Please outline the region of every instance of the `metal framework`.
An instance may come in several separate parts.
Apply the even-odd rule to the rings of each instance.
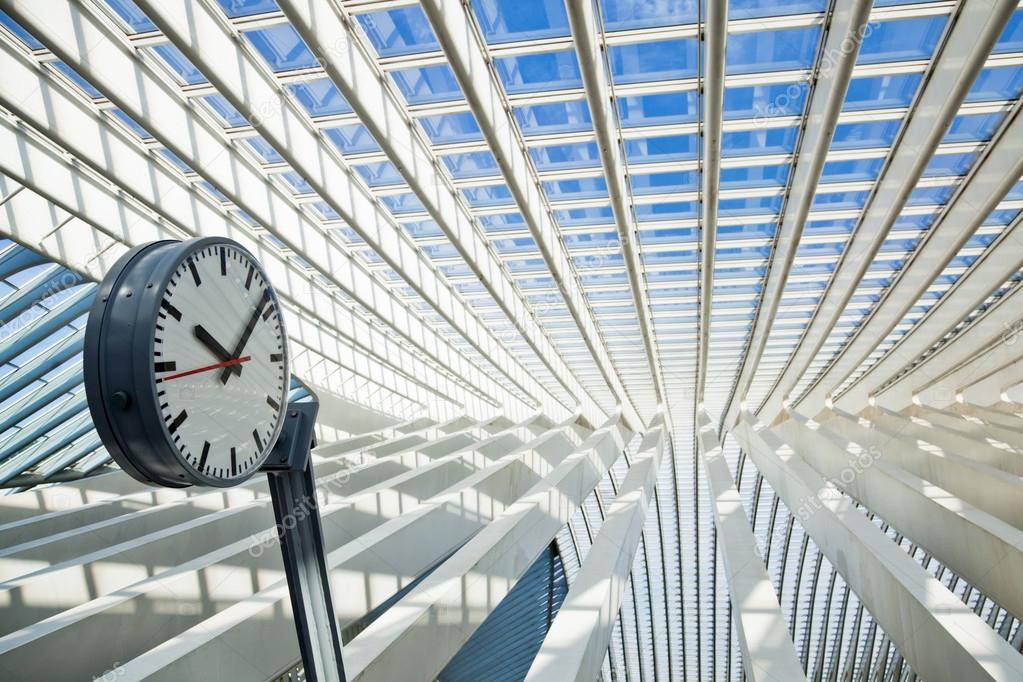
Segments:
[[[321,482],[334,518],[332,567],[357,598],[340,617],[361,678],[437,676],[543,551],[556,546],[568,591],[537,656],[529,679],[691,680],[805,676],[814,680],[1011,679],[1020,677],[1023,413],[1023,182],[1023,13],[1017,0],[643,2],[628,0],[0,0],[0,487],[0,590],[10,597],[0,619],[0,668],[56,679],[79,656],[98,677],[117,659],[129,675],[180,678],[217,665],[288,626],[279,576],[245,544],[266,531],[266,497],[253,485],[220,502],[207,494],[142,491],[116,472],[88,420],[81,384],[82,328],[96,282],[123,251],[147,240],[224,234],[240,241],[262,261],[281,294],[295,357],[293,399],[314,392],[321,402]],[[87,633],[121,607],[157,614],[163,600],[194,598],[194,614],[127,634],[118,658]],[[273,642],[232,671],[265,679],[294,665],[285,643]],[[77,589],[76,572],[134,563],[158,572],[104,574],[100,595]],[[234,561],[263,576],[240,592],[217,579]],[[184,534],[202,527],[225,539],[170,556]],[[457,616],[460,623],[433,646],[422,623]],[[480,576],[489,594],[437,587]],[[356,488],[329,488],[352,465]],[[414,541],[435,531],[444,537],[427,549]],[[501,670],[531,669],[517,658]]]

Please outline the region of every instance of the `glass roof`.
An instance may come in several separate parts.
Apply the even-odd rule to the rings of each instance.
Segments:
[[[337,2],[352,31],[333,52],[312,49],[273,0],[220,0],[209,8],[242,36],[238,49],[279,92],[273,111],[288,110],[316,144],[314,158],[297,161],[309,146],[287,145],[236,96],[212,86],[214,64],[186,50],[130,0],[99,0],[100,11],[198,122],[216,126],[216,136],[280,203],[250,216],[242,183],[218,182],[196,151],[171,142],[162,121],[149,128],[103,85],[79,73],[6,14],[0,13],[0,36],[92,109],[131,133],[134,145],[251,233],[303,281],[316,280],[420,364],[437,364],[467,396],[573,411],[588,402],[603,414],[624,406],[646,421],[661,407],[672,420],[673,458],[665,460],[605,667],[605,679],[743,679],[702,473],[694,465],[694,415],[699,403],[718,424],[739,398],[752,410],[770,401],[816,319],[855,239],[879,228],[867,220],[904,138],[946,42],[956,4],[937,0],[875,2],[815,183],[797,187],[819,97],[837,56],[825,52],[833,5],[822,0],[733,0],[729,3],[720,115],[720,161],[707,159],[707,58],[705,11],[696,0],[598,0],[592,28],[601,49],[596,67],[580,57],[563,0],[475,0],[465,3],[472,44],[487,68],[468,84],[449,53],[450,40],[416,0]],[[0,482],[10,486],[88,475],[112,465],[88,420],[81,383],[81,332],[94,286],[69,269],[5,239],[0,247]],[[1016,10],[920,171],[844,300],[788,397],[806,396],[880,309],[1019,109],[1023,82],[1023,10]],[[804,665],[830,679],[864,676],[889,641],[733,439],[726,439],[725,452]],[[835,389],[847,391],[937,305],[1020,218],[1023,186],[1017,182],[954,253],[901,319]],[[622,460],[563,531],[578,555],[562,559],[570,581],[624,474]],[[351,259],[358,285],[337,286],[338,273],[299,247],[303,240],[266,220],[277,205]],[[781,270],[778,307],[747,391],[735,393],[771,278]],[[776,257],[796,192],[810,192],[790,264]],[[373,92],[350,87],[330,65],[350,51],[365,58]],[[889,537],[922,562],[922,551],[872,516]],[[363,224],[344,211],[353,195],[366,198]],[[425,382],[411,365],[397,368],[403,382]],[[361,277],[373,283],[372,295],[353,303]],[[708,176],[719,181],[715,206],[706,199]],[[717,224],[712,243],[702,234],[709,214]],[[594,68],[602,99],[592,97],[590,70]],[[709,292],[700,281],[707,261],[712,269]]]

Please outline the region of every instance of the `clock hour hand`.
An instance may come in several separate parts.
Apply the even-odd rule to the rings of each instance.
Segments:
[[[232,359],[231,354],[201,325],[194,326],[194,335],[211,353],[221,361],[227,361]],[[235,374],[240,376],[242,368],[240,364],[233,364],[228,367]]]
[[[261,297],[253,312],[231,357],[236,358],[240,356],[260,317],[263,313],[263,309],[270,299],[270,293],[269,289],[264,289]],[[221,373],[220,378],[221,382],[225,385],[232,372],[226,367]]]

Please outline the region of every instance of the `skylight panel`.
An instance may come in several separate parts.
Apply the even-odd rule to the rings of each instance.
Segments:
[[[638,164],[650,162],[661,162],[691,160],[697,158],[699,146],[699,138],[695,135],[677,135],[673,136],[654,137],[625,140],[625,153],[629,164]]]
[[[144,140],[152,139],[152,135],[144,128],[133,119],[120,109],[115,108],[110,110],[110,113],[131,130],[135,135]]]
[[[206,78],[188,59],[178,48],[168,43],[155,46],[150,49],[176,74],[181,84],[192,85],[208,82]]]
[[[962,176],[966,174],[978,157],[978,153],[972,152],[970,153],[942,154],[937,154],[932,157],[924,171],[924,177],[952,176]]]
[[[421,221],[411,221],[401,223],[402,227],[414,238],[427,238],[444,236],[444,234],[439,225],[434,220],[425,220]]]
[[[402,56],[438,50],[439,45],[422,8],[418,4],[407,7],[401,7],[384,11],[357,15],[357,20],[374,48],[381,57]]]
[[[379,151],[380,147],[366,127],[360,123],[326,129],[322,133],[344,154],[355,154]]]
[[[536,40],[570,35],[570,28],[563,0],[473,0],[472,4],[486,41],[490,44],[524,40]]]
[[[942,141],[943,144],[955,142],[985,142],[991,139],[1004,117],[1004,113],[998,113],[956,116]]]
[[[351,113],[352,109],[334,84],[328,79],[317,79],[295,83],[290,83],[286,86],[311,117],[326,116]]]
[[[619,112],[622,127],[675,124],[680,123],[695,122],[697,117],[697,92],[685,92],[618,97]]]
[[[872,64],[888,62],[924,59],[930,59],[942,34],[947,18],[946,16],[907,19],[868,24],[869,30],[865,32],[856,64]]]
[[[724,94],[724,116],[725,120],[742,119],[763,119],[775,117],[800,115],[803,111],[808,87],[806,83],[798,83],[762,85],[726,88]]]
[[[635,206],[635,212],[639,221],[682,219],[696,218],[698,214],[698,204],[694,202],[661,202],[653,204],[642,204]]]
[[[311,68],[320,64],[295,30],[290,24],[281,24],[262,29],[248,31],[244,34],[264,59],[268,62],[275,73]]]
[[[808,69],[812,67],[820,34],[820,26],[813,26],[775,31],[742,33],[728,35],[726,55],[726,74],[735,74]]]
[[[941,187],[916,187],[910,194],[906,202],[906,206],[931,205],[943,206],[955,191],[955,186],[943,186]]]
[[[966,97],[966,102],[998,101],[1017,99],[1023,91],[1023,66],[985,68],[979,73]]]
[[[156,26],[132,0],[105,0],[107,4],[124,23],[129,30],[129,33],[143,33],[155,31],[157,30]]]
[[[815,196],[812,203],[811,210],[862,209],[870,192],[863,191],[833,192],[827,192],[824,186]]]
[[[31,50],[40,50],[44,48],[43,44],[36,39],[32,34],[23,28],[4,12],[0,11],[0,25],[2,25],[10,31],[19,39]]]
[[[890,147],[901,125],[901,121],[891,120],[860,123],[841,124],[836,127],[832,142],[831,149],[835,150],[885,147]]]
[[[94,100],[104,98],[103,94],[88,81],[69,66],[62,61],[54,61],[51,66],[68,78],[75,85],[83,91],[89,97]]]
[[[663,41],[613,45],[608,48],[613,79],[616,84],[621,84],[674,79],[691,78],[697,75],[697,58],[698,42],[694,39]]]
[[[228,16],[234,18],[274,12],[280,10],[274,0],[217,0],[218,3]]]
[[[830,161],[825,163],[820,179],[821,183],[870,181],[876,180],[884,163],[884,159],[880,158],[864,159]]]
[[[355,165],[354,168],[370,187],[377,187],[390,185],[405,184],[404,178],[393,163],[389,161],[381,161],[372,163]]]
[[[526,229],[526,224],[521,214],[514,212],[494,215],[480,216],[477,220],[487,233],[498,233],[512,231],[520,231]]]
[[[793,153],[798,135],[798,128],[794,127],[787,128],[775,128],[744,131],[725,132],[722,136],[722,156],[726,158],[749,156]]]
[[[851,79],[843,106],[843,111],[852,111],[902,107],[909,107],[923,78],[923,74],[894,74],[872,77]]]
[[[513,109],[515,117],[524,135],[552,134],[592,130],[592,123],[588,106],[584,99],[565,102],[557,102],[546,104],[520,106]]]
[[[803,14],[820,13],[826,11],[828,5],[827,0],[788,0],[781,2],[774,0],[729,0],[729,20],[782,16],[796,14]]]
[[[779,195],[770,197],[751,197],[719,200],[718,216],[737,216],[771,214],[777,214],[780,209],[782,199]]]
[[[528,151],[538,171],[592,168],[602,165],[596,143],[577,143],[575,144],[563,144],[532,148]]]
[[[582,87],[582,81],[575,50],[530,54],[498,58],[493,61],[507,93],[512,94],[558,90]]]
[[[605,197],[608,195],[606,182],[603,177],[586,178],[543,182],[543,187],[551,201],[555,201],[571,199],[584,199]]]
[[[597,207],[566,209],[561,209],[555,210],[555,220],[562,228],[576,226],[613,224],[614,218],[610,205],[602,207]]]
[[[696,23],[698,14],[697,0],[662,0],[655,2],[648,0],[600,0],[600,7],[605,31],[610,31],[689,24]]]
[[[419,122],[433,144],[443,144],[478,141],[483,139],[482,133],[472,114],[468,112],[438,115],[419,118]]]
[[[442,160],[454,178],[459,179],[499,175],[500,171],[496,159],[490,151],[481,151],[442,156]]]
[[[1023,10],[1017,10],[1012,16],[1003,32],[999,38],[992,52],[995,53],[1002,53],[1023,51]]]
[[[224,126],[231,128],[245,126],[248,122],[242,114],[221,95],[217,94],[201,97],[202,101],[213,111]]]
[[[471,207],[475,208],[505,205],[511,205],[513,201],[510,191],[505,184],[466,188],[461,191]]]
[[[262,136],[244,137],[242,143],[250,147],[263,162],[269,164],[281,163],[283,158],[272,145],[269,144]]]
[[[464,99],[461,90],[450,67],[446,63],[432,66],[416,67],[394,71],[389,74],[397,85],[399,90],[410,105],[449,101]]]
[[[700,174],[694,171],[689,172],[670,172],[647,174],[630,174],[629,178],[632,190],[635,195],[644,195],[687,192],[697,191]]]
[[[737,168],[723,168],[720,172],[721,189],[757,188],[764,187],[776,187],[781,188],[785,186],[791,165],[787,164],[779,165],[745,167]]]

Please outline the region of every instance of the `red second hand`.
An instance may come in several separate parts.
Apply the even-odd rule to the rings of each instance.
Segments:
[[[182,372],[169,376],[156,379],[157,383],[163,382],[180,378],[212,370],[231,366],[243,363],[251,360],[251,356],[243,356],[211,365]]]

